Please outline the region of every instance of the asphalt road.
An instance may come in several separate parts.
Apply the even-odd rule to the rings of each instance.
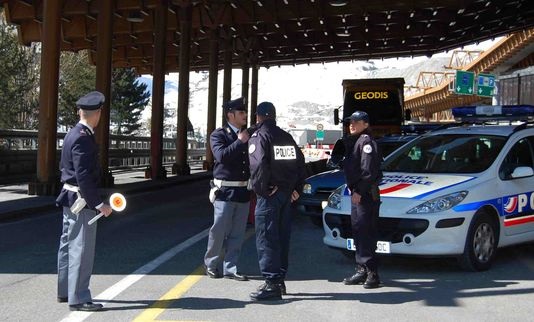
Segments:
[[[93,297],[105,304],[106,311],[91,314],[69,311],[67,305],[56,303],[56,255],[61,223],[60,210],[17,222],[0,224],[0,314],[3,321],[238,321],[388,321],[483,321],[528,320],[532,319],[534,294],[534,243],[500,250],[494,266],[490,271],[478,273],[462,272],[453,259],[435,259],[382,257],[381,277],[385,286],[374,290],[366,290],[359,286],[344,286],[339,281],[353,272],[354,260],[321,244],[323,231],[302,217],[295,215],[287,287],[289,294],[281,301],[253,304],[247,295],[261,284],[255,248],[253,229],[249,228],[240,263],[240,270],[252,276],[252,281],[240,282],[224,279],[212,280],[203,275],[200,268],[207,241],[206,235],[212,219],[212,208],[207,199],[207,180],[128,196],[128,207],[124,212],[99,221],[96,260],[91,285]]]

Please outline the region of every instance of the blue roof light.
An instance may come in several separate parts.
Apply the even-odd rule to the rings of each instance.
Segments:
[[[467,106],[457,107],[452,109],[452,114],[457,121],[534,121],[534,105],[486,105],[484,106]]]

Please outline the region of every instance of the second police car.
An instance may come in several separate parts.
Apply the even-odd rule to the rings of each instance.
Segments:
[[[534,106],[518,106],[487,106],[453,108],[454,117],[465,122],[447,128],[425,134],[403,146],[387,158],[383,164],[384,177],[380,185],[381,203],[378,226],[380,231],[377,252],[395,254],[456,256],[461,266],[468,270],[478,271],[489,269],[498,248],[534,240],[534,126],[528,122],[534,118]],[[324,244],[344,249],[353,249],[350,222],[350,193],[344,184],[331,194],[323,210]],[[521,120],[524,122],[491,124],[486,121],[498,119],[499,114],[509,120]],[[474,120],[474,124],[466,124],[465,120]]]

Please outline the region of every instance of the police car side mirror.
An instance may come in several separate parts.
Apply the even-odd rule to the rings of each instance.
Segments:
[[[532,167],[520,166],[516,168],[515,168],[511,175],[510,174],[511,178],[522,178],[527,177],[534,176],[534,171]]]

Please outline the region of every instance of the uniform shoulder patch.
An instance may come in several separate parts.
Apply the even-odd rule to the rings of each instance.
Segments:
[[[248,150],[249,154],[255,153],[253,152],[257,149],[256,148],[255,144],[250,144],[248,148]]]
[[[373,150],[372,146],[369,144],[367,144],[363,146],[363,152],[367,153],[368,154],[372,152]]]

